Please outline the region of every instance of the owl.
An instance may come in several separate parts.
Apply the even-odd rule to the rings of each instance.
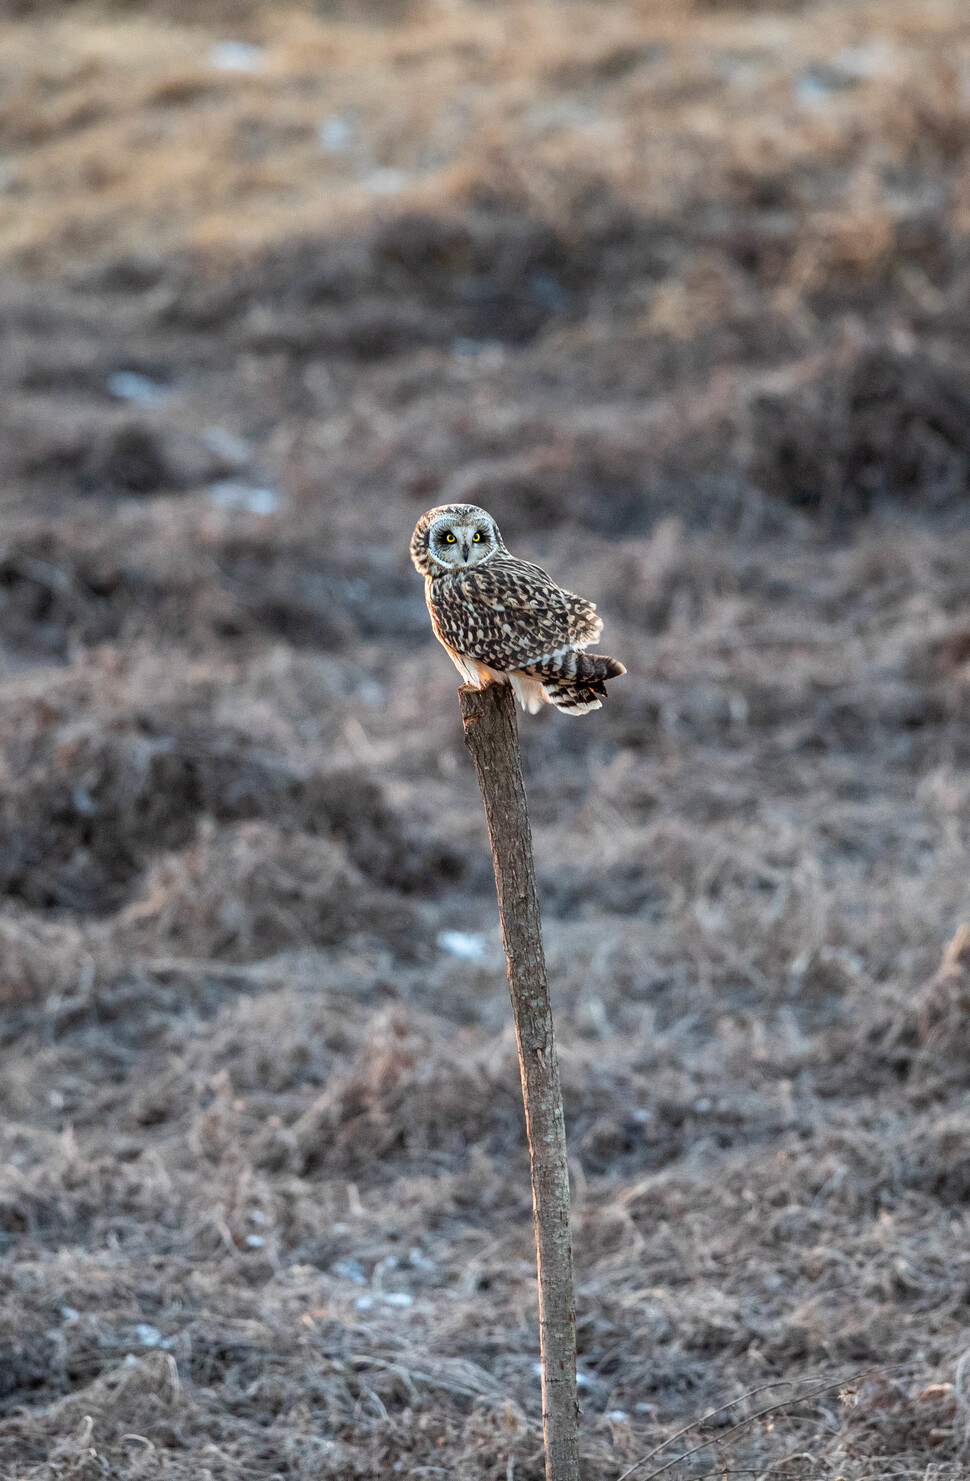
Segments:
[[[547,702],[566,714],[579,715],[601,708],[601,697],[606,695],[605,681],[626,673],[624,666],[613,658],[584,651],[601,634],[603,623],[592,603],[559,587],[542,568],[510,555],[493,518],[482,508],[467,504],[450,504],[428,510],[417,523],[409,548],[414,566],[425,578],[426,599],[434,632],[467,682],[478,689],[491,681],[510,683],[523,708],[534,714]]]

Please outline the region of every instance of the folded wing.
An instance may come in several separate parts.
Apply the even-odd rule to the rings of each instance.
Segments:
[[[430,597],[433,619],[442,639],[455,651],[470,655],[500,672],[515,670],[561,651],[584,648],[598,637],[604,626],[592,603],[557,586],[539,566],[512,558],[492,560],[455,578]]]

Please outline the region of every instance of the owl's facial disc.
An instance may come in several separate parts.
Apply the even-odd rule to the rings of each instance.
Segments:
[[[469,567],[479,563],[493,553],[497,547],[494,528],[480,517],[457,518],[451,517],[436,522],[431,528],[429,544],[432,557],[439,564],[455,568]]]

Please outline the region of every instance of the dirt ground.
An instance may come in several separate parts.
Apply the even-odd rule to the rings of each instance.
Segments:
[[[970,11],[960,1],[494,0],[61,4],[0,5],[0,1469],[8,1481],[412,1477],[538,1481],[542,1474],[529,1170],[481,803],[461,738],[453,669],[432,638],[406,544],[420,512],[453,496],[488,506],[512,546],[600,604],[608,650],[628,665],[601,714],[521,722],[573,1158],[585,1478],[608,1481],[666,1442],[639,1475],[772,1477],[776,1481],[955,1480],[970,1458],[970,902]]]

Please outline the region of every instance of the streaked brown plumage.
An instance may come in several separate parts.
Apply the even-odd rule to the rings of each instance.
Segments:
[[[603,623],[592,603],[559,587],[540,567],[510,555],[492,517],[477,505],[453,504],[428,510],[417,523],[411,543],[412,562],[425,577],[426,597],[434,632],[467,682],[480,686],[490,681],[511,682],[523,707],[535,713],[545,701],[566,713],[581,714],[600,707],[606,680],[626,673],[623,665],[612,658],[583,651],[601,634]]]

